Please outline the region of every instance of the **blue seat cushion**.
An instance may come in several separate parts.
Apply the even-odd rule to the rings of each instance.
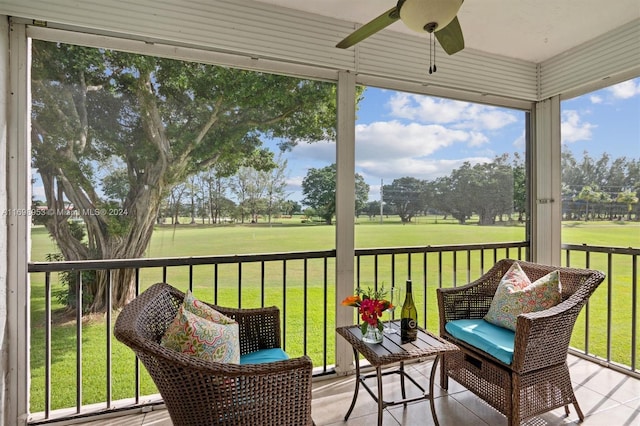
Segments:
[[[490,323],[482,319],[462,319],[448,322],[445,326],[446,331],[456,338],[489,354],[508,365],[512,364],[515,339],[515,332],[510,330]]]
[[[264,349],[242,355],[240,357],[240,365],[247,364],[255,364],[272,362],[285,360],[289,359],[289,355],[280,348],[274,348],[270,349]]]

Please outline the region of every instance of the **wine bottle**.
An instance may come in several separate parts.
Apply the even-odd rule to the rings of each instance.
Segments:
[[[406,280],[406,293],[404,302],[401,311],[401,342],[404,343],[415,341],[417,337],[417,331],[418,323],[417,310],[414,303],[412,295],[412,284],[411,280]]]

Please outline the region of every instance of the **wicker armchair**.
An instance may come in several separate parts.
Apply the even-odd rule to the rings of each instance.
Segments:
[[[210,362],[165,348],[159,342],[166,329],[175,316],[185,294],[165,283],[159,283],[152,286],[123,308],[116,321],[114,332],[118,339],[133,349],[150,374],[163,398],[174,425],[231,425],[236,426],[251,425],[296,426],[313,424],[311,417],[312,362],[307,356],[269,363],[240,365]],[[236,320],[239,324],[241,355],[261,349],[280,348],[280,320],[278,307],[254,309],[232,309],[214,306],[216,310]]]
[[[589,297],[604,279],[604,274],[598,271],[541,265],[523,261],[517,261],[532,282],[555,270],[559,270],[562,287],[562,302],[550,309],[518,316],[516,325],[513,362],[509,365],[478,349],[450,335],[445,329],[447,322],[460,319],[482,319],[487,312],[499,282],[515,260],[505,259],[500,261],[479,279],[462,287],[437,289],[441,335],[461,348],[460,352],[444,354],[441,370],[441,385],[446,390],[448,386],[448,377],[452,378],[473,392],[507,417],[509,426],[518,425],[523,420],[563,406],[568,416],[569,404],[573,404],[580,419],[585,419],[573,391],[567,361],[568,348],[574,324],[581,309]]]

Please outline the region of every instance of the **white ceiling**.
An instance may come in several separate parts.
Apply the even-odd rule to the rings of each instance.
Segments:
[[[458,16],[465,37],[465,48],[539,63],[593,39],[611,30],[636,19],[640,19],[640,0],[467,0],[462,6]],[[396,5],[396,0],[256,0],[262,2],[331,17],[362,25]],[[396,31],[416,34],[407,29],[402,22],[398,21],[383,31]],[[336,41],[349,34],[343,34]]]

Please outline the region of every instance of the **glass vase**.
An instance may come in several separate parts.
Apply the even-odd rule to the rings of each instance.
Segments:
[[[362,337],[362,339],[365,343],[378,344],[382,342],[383,338],[383,332],[376,327],[373,327],[369,325],[366,330]]]

